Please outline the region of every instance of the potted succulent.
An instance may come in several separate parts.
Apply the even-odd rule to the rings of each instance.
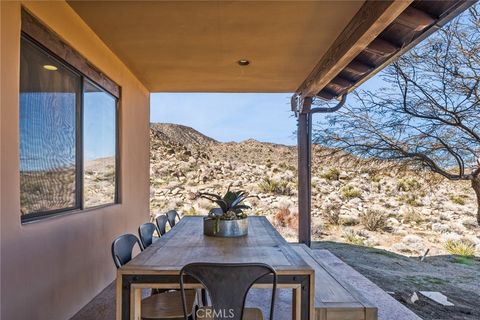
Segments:
[[[247,235],[248,231],[248,222],[247,215],[242,211],[251,208],[243,203],[244,200],[250,197],[246,191],[230,191],[230,186],[229,186],[224,196],[208,193],[200,193],[199,197],[207,199],[217,204],[219,207],[211,209],[207,217],[204,218],[204,234],[209,236],[226,237],[237,237]]]

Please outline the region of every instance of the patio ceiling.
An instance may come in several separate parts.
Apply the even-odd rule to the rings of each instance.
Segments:
[[[151,92],[294,92],[312,71],[316,64],[365,2],[361,1],[165,1],[150,2],[69,1],[70,5],[97,34],[127,65]],[[238,59],[250,59],[250,66],[241,67],[237,64]]]

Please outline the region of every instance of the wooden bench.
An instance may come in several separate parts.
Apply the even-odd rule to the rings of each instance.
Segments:
[[[337,279],[334,271],[319,259],[311,249],[302,244],[295,244],[291,246],[315,271],[315,320],[378,320],[378,309],[369,301],[349,284]]]

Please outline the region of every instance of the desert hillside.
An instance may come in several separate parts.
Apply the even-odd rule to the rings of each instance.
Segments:
[[[360,160],[348,154],[335,153],[314,145],[312,176],[312,219],[314,240],[329,240],[381,248],[408,255],[422,255],[428,248],[431,255],[465,250],[480,253],[480,228],[476,225],[475,215],[476,211],[474,193],[466,182],[450,182],[439,176],[386,162]],[[212,205],[207,200],[196,198],[198,191],[223,193],[231,183],[233,189],[242,189],[260,197],[251,199],[249,203],[253,208],[251,214],[266,215],[287,239],[295,241],[297,220],[296,159],[296,148],[250,140],[238,143],[222,143],[208,137],[189,127],[170,124],[151,124],[151,208],[152,216],[170,209],[176,209],[183,215],[206,214]]]

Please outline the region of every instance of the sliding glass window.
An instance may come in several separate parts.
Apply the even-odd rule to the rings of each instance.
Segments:
[[[20,78],[20,197],[22,221],[34,220],[48,215],[102,205],[115,203],[117,198],[117,99],[96,85],[66,63],[57,58],[47,50],[25,36],[22,36],[21,45]]]
[[[116,99],[111,95],[101,89],[97,86],[88,81],[85,81],[84,88],[83,110],[84,128],[83,134],[84,154],[84,203],[85,207],[89,207],[113,203],[115,202],[116,192],[116,113]]]

